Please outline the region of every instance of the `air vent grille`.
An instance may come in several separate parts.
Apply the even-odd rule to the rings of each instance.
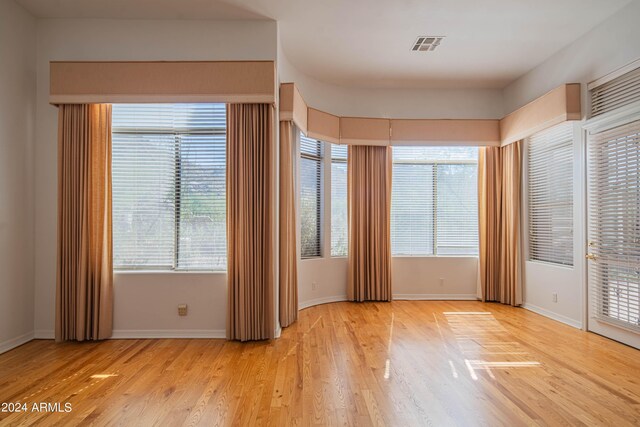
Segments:
[[[440,44],[444,37],[442,36],[418,36],[412,48],[412,51],[426,52],[435,50]]]

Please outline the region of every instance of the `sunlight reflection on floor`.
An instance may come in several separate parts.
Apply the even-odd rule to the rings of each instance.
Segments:
[[[450,329],[454,335],[459,349],[463,356],[464,364],[470,377],[475,381],[479,380],[478,372],[484,372],[492,379],[496,379],[493,370],[508,370],[526,368],[538,368],[542,366],[540,362],[531,359],[530,355],[521,344],[513,340],[513,336],[497,321],[491,312],[480,311],[478,312],[443,312]],[[449,363],[452,369],[452,376],[457,379],[458,375],[455,369],[454,362],[450,359]]]

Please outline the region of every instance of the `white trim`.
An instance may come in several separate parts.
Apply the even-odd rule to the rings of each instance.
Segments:
[[[20,346],[34,339],[34,333],[33,331],[5,341],[0,343],[0,354],[4,353],[15,348]]]
[[[35,330],[34,333],[34,339],[55,339],[55,334],[54,330]]]
[[[114,330],[110,339],[151,339],[174,338],[211,339],[226,338],[226,330],[190,329],[179,329],[157,330],[135,330],[125,329],[123,330]],[[55,335],[53,330],[36,330],[34,334],[34,339],[54,339]]]
[[[582,322],[559,314],[553,312],[535,305],[524,303],[522,306],[523,308],[538,314],[556,321],[560,322],[578,329],[582,329]]]
[[[298,310],[300,310],[314,306],[329,303],[338,302],[342,302],[347,301],[347,295],[342,295],[340,296],[333,296],[314,299],[302,302],[299,302]]]
[[[613,71],[587,84],[587,88],[589,91],[617,78],[640,67],[640,59],[638,59]]]
[[[169,338],[196,339],[226,339],[226,330],[192,329],[182,329],[173,330],[169,329],[167,330],[114,330],[110,339],[165,339]]]
[[[393,300],[408,300],[441,301],[477,301],[478,297],[474,294],[393,294]],[[348,301],[346,294],[341,296],[335,296],[319,298],[299,303],[299,310],[305,309],[313,306],[330,303]]]
[[[443,301],[451,300],[452,301],[477,301],[478,299],[477,294],[393,294],[393,300],[410,300]]]

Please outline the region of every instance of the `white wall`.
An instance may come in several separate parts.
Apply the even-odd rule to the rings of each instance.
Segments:
[[[505,114],[513,111],[561,84],[570,82],[583,83],[583,95],[586,94],[586,84],[612,71],[640,58],[640,26],[638,22],[640,15],[640,0],[635,0],[573,43],[564,48],[535,68],[506,87],[503,92],[503,99]],[[586,103],[586,96],[582,96],[583,110]]]
[[[295,82],[308,106],[341,116],[365,117],[455,119],[498,119],[503,117],[502,91],[498,89],[420,89],[416,90],[408,89],[397,90],[391,89],[368,89],[337,86],[319,81],[297,70],[279,46],[278,55],[278,70],[281,82]]]
[[[338,301],[343,301],[347,299],[347,258],[341,257],[334,258],[326,256],[322,258],[299,260],[299,292],[298,296],[299,300],[299,307],[304,308],[323,303]]]
[[[478,260],[474,257],[392,257],[392,271],[393,299],[442,300],[471,300],[476,299]],[[305,308],[311,306],[330,302],[346,300],[347,290],[347,258],[329,257],[301,260],[300,267],[301,272],[299,286],[299,308]]]
[[[570,267],[528,260],[528,232],[528,225],[526,196],[528,184],[526,174],[523,178],[523,214],[524,270],[524,307],[554,319],[578,328],[582,328],[584,323],[585,309],[584,303],[585,287],[585,272],[584,249],[585,234],[584,185],[584,144],[582,138],[582,122],[573,122],[574,133],[573,150],[573,218],[574,228],[573,233],[574,265]],[[526,141],[524,151],[524,164],[528,161]],[[552,297],[557,294],[557,301]]]
[[[0,0],[0,353],[32,338],[34,310],[33,306],[34,290],[33,260],[34,252],[33,146],[34,141],[36,62],[35,56],[36,38],[36,21],[12,0]]]
[[[120,273],[115,272],[114,277],[114,338],[141,337],[182,337],[187,336],[196,337],[225,338],[227,289],[226,282],[226,273],[169,273],[165,272],[151,273],[132,272]],[[188,314],[185,318],[177,315],[177,304],[188,304]]]
[[[56,60],[274,60],[276,56],[276,23],[269,21],[151,21],[129,20],[53,20],[38,20],[37,55],[37,111],[35,173],[36,216],[35,291],[35,327],[37,337],[52,337],[54,327],[55,293],[57,169],[56,165],[57,135],[57,109],[48,104],[49,74],[49,61]],[[169,273],[159,274],[115,274],[114,282],[115,294],[114,328],[119,336],[155,336],[159,330],[183,331],[183,335],[214,336],[225,330],[226,276],[222,274]],[[191,311],[185,319],[177,316],[178,303],[187,303]]]
[[[557,53],[540,65],[505,88],[503,93],[505,113],[510,112],[564,83],[573,82],[582,83],[582,95],[583,117],[588,106],[586,84],[620,67],[640,58],[640,26],[637,21],[640,16],[640,1],[636,0],[609,18],[579,39]],[[532,262],[525,262],[525,307],[577,327],[585,327],[585,296],[586,280],[584,259],[586,240],[584,231],[585,227],[584,182],[585,176],[584,167],[585,163],[583,133],[579,131],[582,123],[578,123],[575,135],[574,152],[574,267],[570,268]],[[551,296],[554,292],[558,294],[558,301],[554,303]]]
[[[392,262],[393,294],[395,299],[431,299],[454,300],[472,300],[477,298],[478,263],[477,257],[453,257],[440,256],[436,257],[393,257]]]

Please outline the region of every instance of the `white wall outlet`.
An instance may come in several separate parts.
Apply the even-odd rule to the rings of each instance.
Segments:
[[[440,278],[439,280],[440,286],[444,286],[444,282],[445,280],[444,278]]]
[[[553,294],[552,292],[552,301],[555,303],[559,302],[558,301],[558,294],[554,292]]]
[[[317,288],[317,282],[312,282],[312,290],[314,290],[314,292]]]
[[[187,304],[179,304],[178,307],[178,315],[181,316],[187,316]]]

